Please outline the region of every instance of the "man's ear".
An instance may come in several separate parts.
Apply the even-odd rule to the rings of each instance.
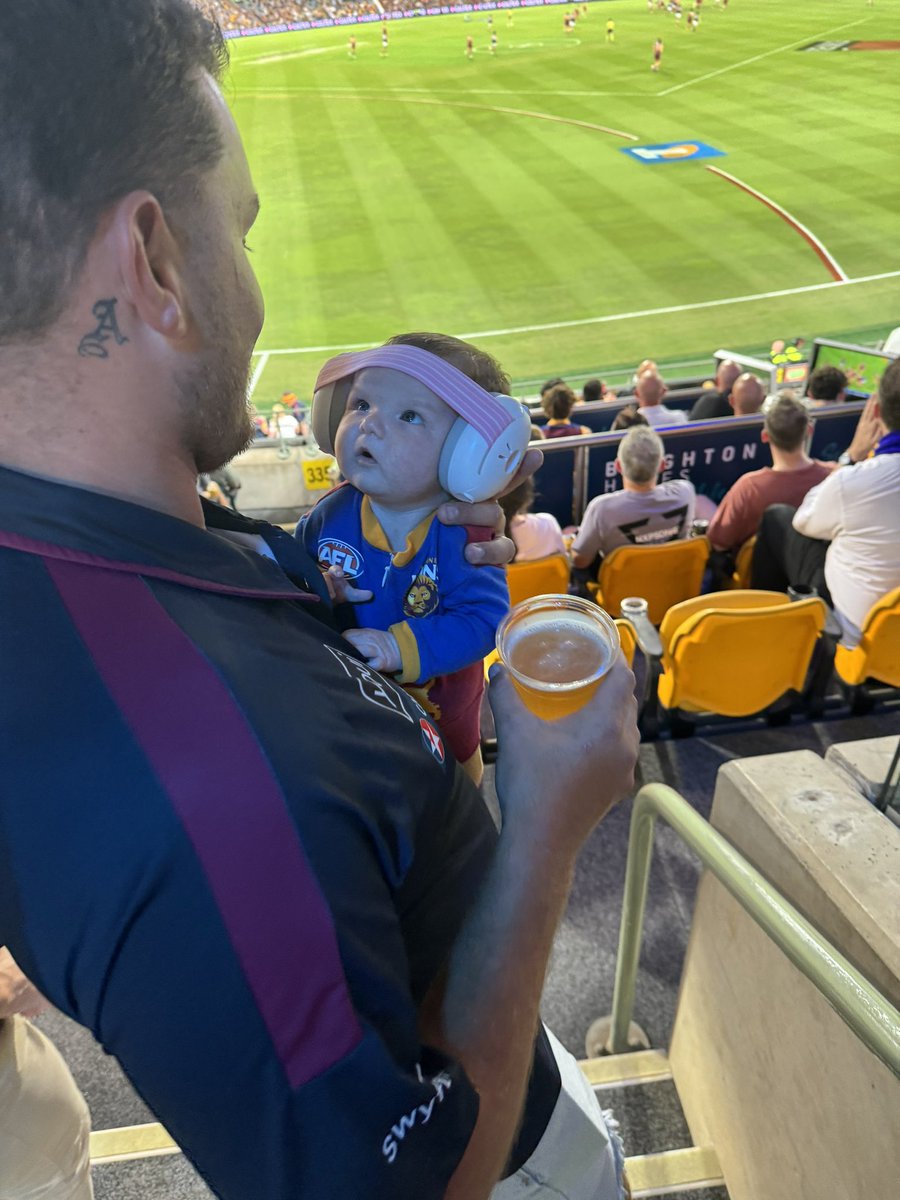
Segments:
[[[768,444],[770,440],[768,432],[765,428],[762,428],[760,433],[761,441],[764,443]]]
[[[614,460],[614,464],[616,472],[621,475],[623,474],[621,463],[618,457]]]
[[[733,411],[735,407],[734,403],[733,394],[730,392],[727,398],[727,402]]]
[[[177,341],[186,338],[190,325],[182,251],[158,200],[148,191],[135,191],[124,198],[116,207],[111,230],[115,243],[119,269],[124,285],[124,299],[129,302],[145,325],[164,338]]]

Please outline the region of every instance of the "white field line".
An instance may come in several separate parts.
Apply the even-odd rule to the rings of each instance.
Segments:
[[[869,18],[866,17],[835,27],[817,34],[809,34],[796,41],[719,69],[696,78],[663,90],[656,95],[660,97],[664,97],[675,93],[683,89],[714,78],[757,62],[779,53],[795,48],[805,43],[825,39],[831,34],[865,23]]]
[[[881,281],[900,277],[900,269],[888,272],[857,278],[708,301],[549,323],[536,324],[500,329],[471,331],[455,334],[458,338],[467,339],[506,336],[617,322],[749,303]],[[353,344],[347,343],[254,351],[254,355],[260,356],[334,352],[369,348],[380,343],[374,341]]]
[[[708,166],[707,170],[727,180],[761,201],[785,220],[793,228],[801,233],[807,241],[838,277],[840,282],[848,283],[849,277],[835,258],[815,234],[797,218],[781,205],[760,191],[718,167]]]
[[[269,360],[270,352],[260,352],[259,357],[259,361],[256,363],[249,382],[248,389],[248,399],[252,399],[254,393],[259,380],[267,365]]]
[[[361,93],[378,96],[399,93],[465,96],[470,95],[493,95],[516,96],[534,95],[545,96],[609,97],[631,97],[648,96],[647,92],[604,91],[590,90],[562,90],[503,88],[433,88],[414,87],[380,88],[373,86],[348,86],[334,85],[327,88],[328,93]],[[263,98],[281,98],[289,95],[322,92],[323,88],[299,86],[257,91],[239,89],[240,94]],[[251,65],[264,60],[249,60],[245,65]]]

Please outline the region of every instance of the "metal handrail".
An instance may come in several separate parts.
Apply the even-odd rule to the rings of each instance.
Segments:
[[[896,1075],[900,1075],[900,1013],[720,834],[690,806],[685,799],[668,786],[657,783],[645,785],[635,797],[630,832],[609,1047],[614,1054],[629,1050],[628,1033],[634,1005],[635,987],[656,819],[660,817],[679,835],[787,957],[811,981],[853,1032]]]

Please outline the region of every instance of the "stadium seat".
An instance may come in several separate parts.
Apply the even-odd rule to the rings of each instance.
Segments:
[[[624,656],[629,667],[633,667],[636,648],[637,643],[633,627],[627,620],[621,619],[616,619],[615,623],[619,631],[621,646]]]
[[[885,596],[872,607],[865,620],[859,645],[851,649],[838,645],[835,655],[835,670],[840,680],[850,687],[861,685],[869,678],[893,687],[900,687],[900,587]]]
[[[533,560],[515,561],[507,566],[506,570],[509,589],[511,607],[536,595],[568,593],[571,565],[567,555],[559,553]]]
[[[742,544],[736,555],[733,579],[735,588],[742,589],[748,589],[750,585],[753,552],[757,539],[755,534]]]
[[[790,691],[801,692],[807,677],[813,651],[826,623],[826,605],[816,596],[792,604],[784,592],[734,590],[706,595],[675,605],[666,615],[659,629],[663,652],[657,695],[660,705],[667,710],[678,709],[687,713],[708,712],[731,717],[749,716],[762,712]]]
[[[589,588],[596,601],[614,617],[619,615],[621,600],[629,596],[641,596],[647,600],[649,620],[658,626],[670,607],[699,594],[710,546],[706,536],[654,546],[627,546],[614,549],[601,562],[597,583],[588,583]]]

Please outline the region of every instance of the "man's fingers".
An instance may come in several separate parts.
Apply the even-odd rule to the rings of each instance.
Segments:
[[[544,459],[543,451],[536,447],[526,449],[518,470],[500,495],[504,495],[535,474],[542,464]]]
[[[467,543],[464,552],[466,560],[475,565],[486,565],[503,566],[511,562],[515,556],[516,547],[511,539],[501,535],[488,542]]]

